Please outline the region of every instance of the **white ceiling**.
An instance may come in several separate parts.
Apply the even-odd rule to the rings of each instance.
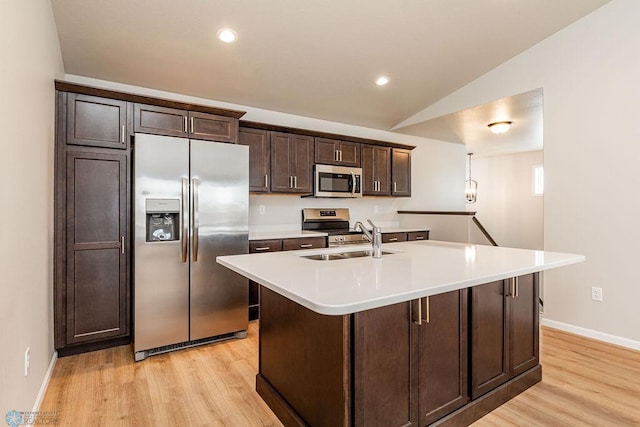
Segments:
[[[389,129],[497,66],[604,4],[610,0],[404,0],[400,2],[373,0],[51,0],[60,40],[66,73],[344,123],[380,129]],[[237,43],[226,45],[216,39],[216,32],[223,27],[235,28],[239,36]],[[381,73],[390,76],[392,81],[385,87],[377,87],[373,82]],[[433,138],[418,124],[415,128],[400,131]],[[467,114],[442,120],[473,120]]]

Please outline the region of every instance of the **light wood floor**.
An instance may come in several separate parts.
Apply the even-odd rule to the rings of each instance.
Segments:
[[[58,359],[41,411],[55,411],[60,414],[60,426],[174,426],[277,426],[281,425],[254,390],[257,367],[257,322],[251,322],[247,340],[235,340],[151,357],[142,362],[134,363],[132,349],[126,346]],[[473,426],[640,426],[640,353],[586,339],[543,327],[541,355],[543,370],[543,381],[478,421]]]

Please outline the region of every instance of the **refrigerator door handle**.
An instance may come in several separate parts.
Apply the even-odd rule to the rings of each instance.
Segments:
[[[188,214],[188,178],[182,178],[182,209],[181,215],[182,237],[182,262],[185,263],[187,262],[188,243],[188,221],[186,217]]]
[[[192,231],[193,234],[192,239],[193,245],[192,249],[193,253],[192,258],[194,263],[198,261],[198,248],[199,244],[198,240],[199,228],[199,203],[198,192],[199,182],[198,178],[193,178],[192,181],[193,201],[192,216],[193,220]]]

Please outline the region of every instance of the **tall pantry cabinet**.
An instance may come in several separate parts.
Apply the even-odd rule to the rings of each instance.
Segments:
[[[130,267],[129,257],[130,197],[130,160],[129,151],[131,106],[128,102],[74,93],[58,92],[55,199],[56,230],[55,241],[55,346],[62,355],[79,344],[102,342],[118,343],[127,341],[130,333],[129,281]]]

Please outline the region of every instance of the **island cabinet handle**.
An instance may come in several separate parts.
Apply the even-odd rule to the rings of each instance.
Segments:
[[[421,310],[424,315],[422,319],[422,321],[426,323],[430,323],[430,297],[424,297],[426,298],[421,298],[421,305],[424,304],[424,308]]]
[[[416,240],[422,240],[425,238],[422,236],[418,236],[417,235]]]
[[[514,291],[515,289],[514,296],[515,294],[514,298],[517,298],[519,295],[519,282],[518,277],[515,277],[514,280]]]
[[[423,321],[422,314],[422,298],[417,299],[419,300],[412,300],[411,303],[411,314],[412,320],[416,325],[421,326]],[[418,307],[416,308],[414,310],[414,307]]]
[[[253,250],[258,251],[266,251],[270,250],[270,247],[257,247]]]
[[[303,248],[312,248],[313,246],[313,244],[300,244],[300,247]]]
[[[399,241],[398,240],[397,236],[396,238],[389,238],[389,242]]]

